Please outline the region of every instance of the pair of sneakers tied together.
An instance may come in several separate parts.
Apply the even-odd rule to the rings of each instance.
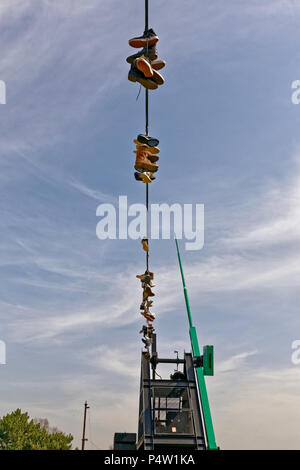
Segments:
[[[133,151],[136,155],[135,169],[137,170],[135,173],[135,179],[142,182],[147,183],[151,183],[155,178],[154,173],[159,169],[157,162],[159,159],[159,155],[160,149],[158,148],[159,140],[155,138],[142,134],[139,134],[135,140],[134,138],[134,142],[137,148]]]
[[[142,302],[140,306],[140,312],[142,316],[146,319],[147,325],[142,327],[141,333],[143,333],[144,337],[142,340],[146,349],[146,358],[150,360],[150,353],[149,349],[152,343],[152,334],[155,330],[152,323],[155,319],[155,314],[150,311],[154,300],[149,299],[155,295],[151,288],[156,287],[153,283],[154,273],[146,270],[144,274],[139,274],[135,276],[140,279],[143,291],[143,298]],[[145,243],[146,239],[143,239],[142,243]]]
[[[149,357],[147,358],[150,358],[150,355],[149,350],[151,345],[153,341],[152,337],[152,333],[156,330],[155,329],[152,325],[143,325],[142,330],[141,328],[140,334],[143,334],[142,342],[143,342],[147,351],[147,356],[149,353]]]
[[[147,89],[156,89],[164,83],[164,79],[158,71],[162,69],[166,64],[165,61],[158,59],[156,44],[159,39],[158,37],[152,29],[146,30],[142,36],[133,38],[129,40],[129,45],[134,48],[138,48],[142,47],[141,51],[126,58],[126,60],[131,66],[128,76],[128,79],[133,82],[137,82]]]

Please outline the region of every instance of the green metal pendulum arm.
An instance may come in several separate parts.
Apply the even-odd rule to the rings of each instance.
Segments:
[[[217,450],[218,448],[216,444],[214,431],[210,409],[206,386],[204,375],[204,371],[203,367],[196,367],[196,371],[198,383],[198,387],[202,408],[204,422],[206,434],[207,444],[208,450]],[[193,325],[192,317],[189,302],[183,271],[180,255],[178,244],[176,237],[175,238],[178,258],[181,274],[183,286],[185,300],[189,323],[189,329],[190,337],[192,348],[193,356],[196,358],[201,358],[200,351],[196,330],[196,329]]]

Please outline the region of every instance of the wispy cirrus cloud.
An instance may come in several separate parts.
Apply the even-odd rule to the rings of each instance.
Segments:
[[[117,204],[118,202],[117,198],[113,196],[100,191],[89,187],[84,184],[79,182],[75,180],[70,180],[72,181],[69,181],[70,186],[78,191],[82,194],[103,203],[113,203]]]
[[[98,242],[95,235],[97,202],[115,202],[115,193],[131,192],[143,203],[144,187],[128,185],[133,166],[129,156],[129,139],[144,123],[143,105],[135,100],[138,89],[127,83],[128,38],[143,31],[143,2],[49,0],[1,1],[0,22],[2,33],[1,78],[8,83],[8,104],[1,108],[0,174],[2,191],[0,204],[1,216],[0,310],[2,322],[1,336],[9,342],[9,367],[3,371],[1,414],[22,405],[33,416],[47,416],[55,425],[80,437],[81,404],[90,400],[97,442],[107,448],[115,430],[136,431],[140,342],[138,332],[143,320],[138,311],[142,292],[134,274],[144,268],[144,255],[134,256],[130,243]],[[157,0],[151,2],[150,22],[160,36],[159,51],[167,60],[165,89],[151,97],[151,132],[161,131],[162,152],[160,174],[150,198],[180,197],[179,182],[182,186],[182,202],[190,196],[205,203],[209,232],[202,252],[182,255],[194,319],[200,336],[216,345],[216,377],[207,379],[220,447],[297,446],[298,370],[281,366],[289,355],[289,341],[298,329],[298,288],[300,280],[298,245],[299,170],[270,181],[269,171],[282,155],[274,152],[290,138],[283,135],[280,145],[276,140],[281,125],[280,116],[292,127],[291,114],[287,108],[254,113],[255,103],[264,104],[265,90],[255,75],[278,77],[283,89],[287,61],[295,63],[299,13],[299,4],[280,0],[253,1],[247,4],[220,0],[213,3],[173,1],[172,7]],[[155,272],[155,310],[160,354],[190,349],[184,315],[184,301],[176,259],[168,255],[167,241],[162,241],[151,253],[151,267]],[[253,119],[264,131],[260,150],[274,159],[266,170],[253,147]],[[259,196],[253,196],[247,176],[253,166],[266,173]],[[277,66],[269,70],[258,56],[265,51],[264,62],[274,55]],[[223,167],[214,157],[214,142],[221,141],[218,159],[225,158]],[[241,168],[229,156],[233,150],[244,157]],[[229,121],[234,123],[228,134],[231,147],[221,133]],[[227,206],[224,193],[231,184],[232,194]],[[250,77],[246,65],[250,62],[255,66]],[[251,102],[247,101],[250,82],[253,86]],[[287,150],[284,159],[295,165]],[[284,41],[284,55],[276,45]],[[227,93],[226,111],[222,98]],[[183,152],[176,152],[181,140]],[[267,144],[267,129],[272,137]],[[215,196],[206,198],[207,190]],[[224,92],[223,84],[231,83]],[[181,118],[175,127],[174,118]]]

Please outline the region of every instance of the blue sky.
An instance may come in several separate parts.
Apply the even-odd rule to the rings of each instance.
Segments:
[[[144,269],[144,258],[139,241],[96,239],[96,207],[103,202],[115,203],[120,195],[127,195],[129,203],[144,202],[144,186],[133,179],[133,138],[144,129],[143,93],[136,102],[139,87],[127,81],[128,65],[125,60],[131,52],[127,39],[143,33],[144,1],[109,0],[2,0],[0,8],[1,42],[0,77],[7,85],[7,105],[0,105],[0,207],[1,211],[0,312],[1,317],[0,338],[7,343],[7,365],[0,367],[1,387],[0,416],[20,406],[34,417],[47,417],[51,424],[74,434],[77,445],[81,437],[83,403],[87,399],[91,407],[88,448],[109,448],[114,431],[136,432],[141,342],[138,333],[141,323],[139,312],[140,287],[135,275]],[[182,252],[191,305],[201,344],[215,344],[216,376],[207,380],[217,441],[222,448],[299,448],[300,368],[291,363],[291,342],[300,337],[299,300],[300,270],[299,247],[300,224],[300,107],[291,103],[291,83],[300,78],[299,30],[300,6],[295,0],[207,1],[200,0],[162,2],[150,0],[150,23],[159,36],[159,56],[168,62],[163,74],[167,83],[150,94],[150,134],[160,138],[161,157],[157,179],[150,187],[151,202],[205,204],[205,245],[202,251]],[[155,274],[155,310],[160,355],[172,355],[174,350],[189,350],[187,319],[173,240],[156,240],[151,243],[151,267]]]

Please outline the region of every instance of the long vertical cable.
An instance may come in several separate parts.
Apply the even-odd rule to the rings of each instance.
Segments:
[[[146,237],[148,241],[148,248],[149,246],[149,186],[147,182],[146,185]],[[148,137],[149,127],[149,91],[147,88],[145,91],[145,119],[146,117],[145,133]],[[145,30],[146,32],[149,28],[149,7],[148,0],[145,0]],[[149,271],[149,251],[147,251],[146,254],[146,270]]]

